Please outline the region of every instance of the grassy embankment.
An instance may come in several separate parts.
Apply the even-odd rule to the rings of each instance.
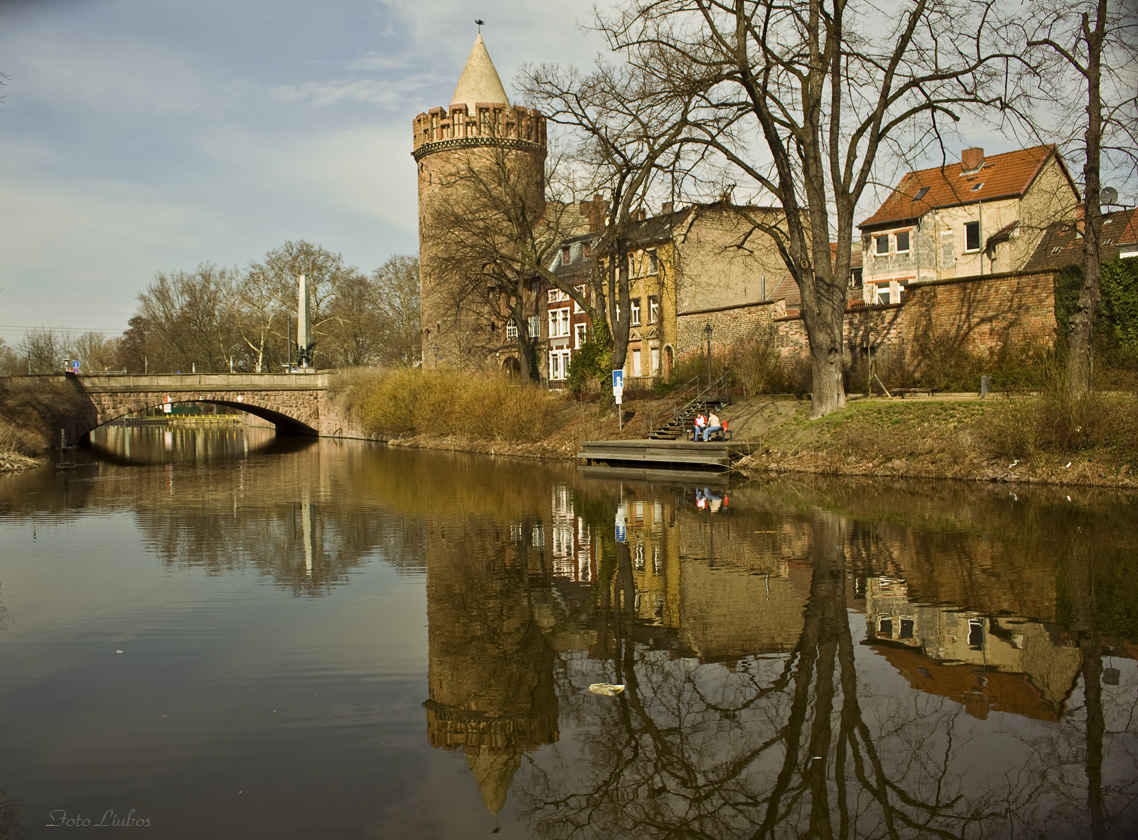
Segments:
[[[762,448],[739,464],[744,473],[795,472],[893,477],[955,478],[985,480],[1138,487],[1138,394],[1095,394],[1083,400],[1071,400],[1056,388],[1035,396],[993,397],[983,401],[971,396],[930,399],[864,399],[851,401],[846,409],[815,421],[808,420],[808,404],[793,404],[765,428],[748,427],[743,436],[758,440]]]
[[[45,455],[58,445],[60,428],[64,430],[69,443],[74,443],[78,436],[84,413],[94,409],[71,382],[60,377],[42,377],[13,384],[10,380],[0,380],[0,472],[10,472],[37,466]]]

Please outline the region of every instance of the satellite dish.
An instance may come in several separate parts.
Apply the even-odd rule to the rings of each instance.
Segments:
[[[1102,189],[1100,193],[1100,204],[1112,205],[1117,204],[1118,194],[1115,188],[1108,186]]]

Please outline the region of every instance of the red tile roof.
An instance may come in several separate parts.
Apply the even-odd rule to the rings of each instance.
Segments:
[[[1083,244],[1081,232],[1083,225],[1081,221],[1081,207],[1079,223],[1065,222],[1054,222],[1044,234],[1035,252],[1024,268],[1028,271],[1058,270],[1069,265],[1077,265],[1081,261]],[[1128,248],[1138,244],[1138,208],[1103,214],[1101,253],[1103,261],[1115,260],[1124,246]]]
[[[907,173],[878,210],[858,226],[863,229],[917,219],[933,209],[1022,196],[1050,157],[1054,154],[1063,166],[1053,145],[1043,145],[986,157],[979,171],[963,174],[961,162]]]

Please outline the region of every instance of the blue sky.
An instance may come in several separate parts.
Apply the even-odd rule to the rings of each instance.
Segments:
[[[169,0],[0,0],[0,71],[6,75],[0,118],[0,337],[16,345],[29,325],[120,331],[135,308],[137,295],[160,270],[193,269],[200,261],[242,267],[289,239],[306,238],[343,255],[348,263],[369,271],[394,254],[414,254],[417,248],[415,170],[411,156],[411,119],[422,110],[448,103],[476,33],[473,18],[485,18],[484,36],[507,89],[522,64],[549,61],[588,65],[602,44],[575,24],[591,20],[592,5],[584,0],[545,0],[540,5],[513,0],[339,0],[331,5],[291,0],[196,0],[192,3]]]

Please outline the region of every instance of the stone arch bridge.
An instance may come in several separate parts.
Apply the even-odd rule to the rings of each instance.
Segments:
[[[95,375],[36,377],[14,377],[8,381],[24,380],[25,384],[54,380],[66,386],[67,401],[74,404],[70,433],[79,439],[102,424],[167,403],[209,403],[242,410],[273,423],[281,434],[355,436],[344,424],[331,402],[329,388],[336,375],[332,373],[307,374],[283,374]]]

